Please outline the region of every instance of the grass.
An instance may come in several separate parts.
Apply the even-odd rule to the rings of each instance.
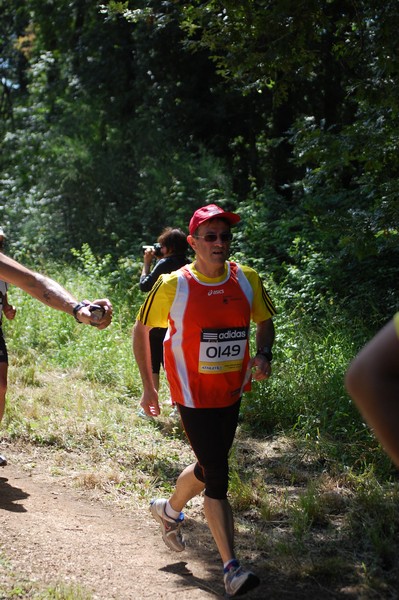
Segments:
[[[345,588],[353,588],[360,598],[395,597],[399,567],[399,495],[395,470],[360,418],[343,389],[343,374],[355,349],[348,330],[334,330],[334,321],[309,330],[309,323],[281,316],[276,319],[277,338],[273,378],[266,384],[254,384],[254,391],[244,399],[241,419],[231,458],[230,498],[236,516],[238,552],[248,556],[279,578],[301,582],[305,587],[313,582],[335,595]],[[16,447],[41,449],[50,462],[52,475],[95,493],[103,502],[116,503],[130,509],[146,504],[153,495],[168,495],[178,474],[194,458],[177,421],[169,415],[168,391],[164,381],[160,392],[165,411],[158,421],[145,421],[136,415],[142,385],[131,352],[130,332],[137,306],[117,306],[113,325],[103,332],[76,324],[72,318],[47,308],[13,288],[9,297],[18,308],[16,320],[6,324],[10,361],[8,403],[1,436]],[[58,584],[43,591],[11,574],[0,598],[87,599],[85,591]],[[88,275],[75,278],[69,272],[64,276],[68,287],[82,297],[96,296],[95,284]],[[194,502],[191,508],[201,520],[202,514]],[[101,295],[111,295],[104,281]]]
[[[3,579],[7,579],[6,583],[0,582],[0,597],[3,600],[29,599],[36,600],[92,600],[93,597],[91,593],[83,588],[79,585],[69,585],[62,582],[53,584],[49,586],[43,585],[36,581],[29,581],[26,577],[14,572],[3,573]]]
[[[13,570],[0,547],[0,566],[1,570],[0,579],[0,598],[3,600],[19,599],[46,600],[91,600],[93,595],[78,585],[66,585],[62,582],[49,585],[43,585],[39,582],[35,580],[31,580],[24,575]]]

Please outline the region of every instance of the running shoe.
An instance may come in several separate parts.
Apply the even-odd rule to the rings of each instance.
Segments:
[[[253,589],[259,585],[260,581],[258,577],[253,573],[244,569],[240,566],[230,569],[224,576],[224,581],[226,593],[228,597],[235,597],[240,596]]]
[[[163,541],[172,550],[179,552],[183,551],[185,548],[185,542],[180,529],[185,516],[181,512],[178,520],[171,519],[165,515],[165,507],[167,503],[167,499],[156,499],[151,501],[150,506],[150,511],[154,519],[160,524],[161,528]]]
[[[0,467],[3,467],[7,465],[7,461],[5,457],[1,455],[0,456]]]

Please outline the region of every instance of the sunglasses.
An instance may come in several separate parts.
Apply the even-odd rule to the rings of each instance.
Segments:
[[[197,235],[193,236],[196,238],[200,238],[204,239],[205,242],[211,242],[209,243],[216,242],[220,237],[220,241],[223,243],[232,241],[233,236],[231,232],[224,232],[220,234],[219,235],[215,233],[208,233],[203,236]]]

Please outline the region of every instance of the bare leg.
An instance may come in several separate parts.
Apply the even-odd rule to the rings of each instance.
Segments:
[[[160,380],[160,376],[159,373],[152,373],[153,384],[155,389],[158,391],[159,389]]]
[[[198,480],[194,474],[195,462],[184,469],[177,479],[176,488],[170,499],[170,504],[173,509],[179,512],[182,511],[188,501],[202,492],[205,486],[202,482]]]
[[[223,563],[235,558],[234,547],[234,521],[231,507],[227,499],[222,500],[210,498],[205,495],[204,506],[205,515],[210,529],[220,554]]]
[[[227,499],[223,500],[213,499],[205,496],[204,505],[205,515],[212,534],[222,559],[223,563],[235,557],[234,550],[234,522],[231,507]],[[170,499],[170,504],[172,508],[178,512],[182,511],[188,501],[199,494],[204,490],[204,484],[195,477],[194,472],[195,463],[185,468],[177,480],[175,491]]]

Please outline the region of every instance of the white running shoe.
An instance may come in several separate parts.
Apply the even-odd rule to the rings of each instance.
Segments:
[[[180,516],[177,521],[166,516],[165,511],[165,507],[167,503],[167,499],[156,499],[151,501],[150,506],[150,510],[153,517],[161,526],[162,536],[163,540],[168,547],[172,550],[179,552],[183,551],[185,548],[185,542],[182,534],[180,530],[184,519],[184,514],[180,512]]]
[[[242,595],[258,586],[260,582],[259,578],[253,573],[244,569],[240,566],[230,569],[224,576],[224,581],[226,593],[228,597],[234,597]]]

